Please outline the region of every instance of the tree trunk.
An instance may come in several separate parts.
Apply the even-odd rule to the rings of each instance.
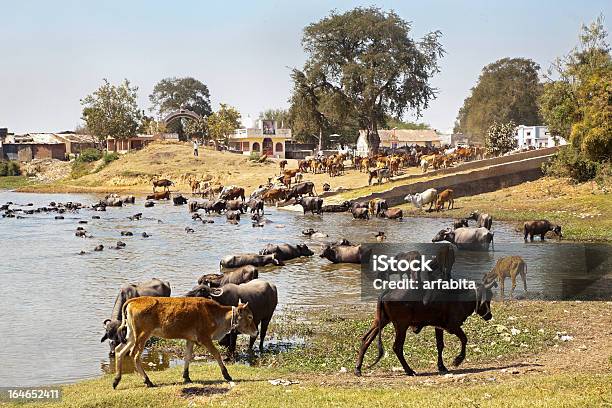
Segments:
[[[380,142],[380,138],[377,131],[377,127],[376,120],[373,118],[367,130],[367,138],[369,150],[369,154],[374,155],[378,153]]]
[[[322,138],[323,138],[322,134],[323,134],[322,130],[320,127],[319,134],[319,140],[318,149],[320,152],[323,148]]]

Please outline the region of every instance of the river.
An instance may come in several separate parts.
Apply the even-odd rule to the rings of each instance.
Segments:
[[[410,243],[427,242],[441,229],[449,225],[449,219],[409,218],[402,222],[376,219],[368,221],[354,220],[347,214],[304,215],[286,210],[266,209],[267,218],[273,221],[262,228],[253,228],[248,218],[237,225],[226,223],[224,217],[217,216],[213,225],[192,221],[186,206],[175,206],[170,202],[162,202],[151,208],[144,208],[141,199],[135,204],[100,212],[84,209],[74,213],[67,212],[63,220],[54,219],[55,213],[26,215],[22,218],[0,218],[0,275],[3,285],[0,301],[0,385],[18,386],[66,383],[100,375],[108,363],[108,345],[99,343],[103,332],[102,321],[109,317],[119,288],[124,283],[141,281],[155,277],[170,281],[173,295],[181,295],[193,287],[200,275],[219,271],[219,260],[225,255],[244,252],[257,252],[268,243],[307,243],[317,254],[321,242],[302,236],[301,231],[309,227],[327,233],[330,241],[346,238],[357,243],[374,242],[374,232],[385,231],[389,241],[410,247]],[[279,310],[292,305],[320,306],[360,302],[360,274],[358,265],[333,265],[316,255],[310,258],[292,261],[283,267],[262,269],[260,278],[274,282],[279,289]],[[520,253],[529,265],[528,280],[530,297],[546,292],[545,288],[552,283],[545,259],[567,255],[569,246],[550,241],[543,243],[524,244],[520,233],[510,223],[494,222],[496,251],[478,255],[477,261],[458,260],[459,275],[474,275],[476,263],[489,269],[499,257],[509,253]],[[33,204],[32,208],[46,206],[51,202],[79,202],[90,205],[100,198],[89,194],[35,194],[0,192],[0,203]],[[77,238],[74,233],[80,219],[88,222],[82,225],[94,238]],[[143,212],[143,219],[131,222],[127,217],[138,212]],[[121,250],[111,249],[118,239],[128,244]],[[133,231],[134,237],[120,237],[121,230]],[[91,252],[98,243],[106,246],[103,252]],[[196,232],[187,235],[184,227],[192,227]],[[140,237],[142,231],[151,234],[150,238]],[[515,294],[522,295],[520,282]],[[149,356],[163,361],[163,356]],[[99,215],[101,219],[92,219],[92,215]]]

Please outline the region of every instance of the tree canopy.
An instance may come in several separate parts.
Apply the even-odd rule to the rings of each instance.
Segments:
[[[174,111],[181,109],[186,109],[194,112],[203,117],[206,117],[211,114],[210,95],[208,87],[202,82],[191,77],[178,78],[174,77],[163,79],[156,84],[149,98],[152,105],[151,110],[157,113],[160,118]],[[184,138],[186,125],[185,121],[176,121],[168,125],[171,131],[177,132],[181,138]]]
[[[291,120],[290,115],[288,110],[284,109],[268,109],[259,113],[259,120],[275,120],[279,129],[282,125],[286,128],[291,128]]]
[[[302,44],[309,57],[302,70],[293,69],[294,93],[291,99],[294,126],[308,122],[321,134],[325,128],[334,128],[334,121],[341,127],[356,127],[366,130],[371,150],[376,151],[380,142],[378,135],[378,126],[383,123],[386,115],[394,115],[400,117],[409,110],[414,110],[418,117],[437,93],[430,83],[431,77],[439,71],[438,60],[445,54],[439,41],[442,34],[438,31],[431,32],[418,41],[413,40],[409,34],[411,26],[392,11],[387,12],[375,7],[363,8],[359,7],[342,14],[333,11],[329,16],[304,28]]]
[[[206,122],[207,134],[207,138],[215,141],[222,140],[227,143],[228,136],[235,131],[235,129],[240,127],[240,113],[233,107],[223,103],[221,103],[218,111],[213,113],[207,117]]]
[[[579,45],[567,55],[556,60],[548,73],[548,80],[544,86],[544,91],[540,99],[542,115],[551,133],[568,139],[573,147],[593,161],[611,160],[612,154],[612,63],[606,31],[601,17],[588,26],[583,26]]]
[[[469,136],[472,140],[482,141],[492,123],[507,123],[511,121],[524,125],[540,125],[541,121],[537,102],[542,91],[542,87],[538,75],[539,65],[530,59],[522,58],[504,58],[484,67],[476,85],[471,90],[471,94],[465,100],[459,111],[454,130],[455,133],[462,133]]]
[[[96,136],[101,143],[105,141],[109,136],[118,139],[128,138],[135,135],[141,123],[142,114],[137,105],[137,87],[132,87],[127,79],[118,85],[111,84],[108,80],[104,79],[102,85],[95,91],[81,100],[83,108],[82,117],[89,132]]]

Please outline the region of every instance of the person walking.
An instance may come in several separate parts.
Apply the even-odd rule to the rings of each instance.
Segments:
[[[193,146],[194,156],[197,157],[199,156],[198,151],[198,143],[197,138],[194,138],[193,141]]]

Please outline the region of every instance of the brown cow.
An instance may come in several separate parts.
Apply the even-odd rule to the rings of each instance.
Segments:
[[[282,174],[285,169],[286,166],[288,162],[286,161],[288,160],[283,160],[279,162],[280,173],[278,174]]]
[[[277,188],[273,188],[269,190],[262,194],[262,200],[265,202],[270,203],[274,203],[286,199],[289,190]]]
[[[226,200],[230,200],[239,198],[243,201],[245,201],[245,192],[244,188],[240,187],[233,187],[222,193],[219,198],[222,199]]]
[[[163,187],[164,191],[169,191],[169,187],[174,184],[173,182],[167,179],[156,179],[152,181],[153,189],[154,194],[155,192],[156,187]]]
[[[383,212],[383,216],[384,218],[393,219],[397,219],[401,221],[403,218],[403,213],[402,209],[398,208],[392,208],[388,209]]]
[[[438,194],[436,205],[436,209],[438,212],[442,209],[444,209],[444,205],[447,201],[448,203],[448,209],[454,208],[454,190],[450,189],[445,189],[445,190]]]
[[[126,327],[128,328],[128,337],[125,343],[120,344],[115,350],[116,354],[116,374],[113,384],[113,388],[117,388],[122,376],[122,365],[123,359],[128,352],[132,357],[137,371],[143,378],[145,384],[149,387],[154,386],[142,367],[141,356],[147,341],[152,335],[168,339],[185,339],[186,343],[183,378],[186,383],[192,382],[189,376],[189,364],[193,354],[193,347],[195,343],[202,345],[213,355],[221,370],[223,377],[228,381],[233,381],[224,364],[220,353],[214,345],[212,340],[218,340],[222,338],[233,330],[253,336],[258,336],[258,331],[253,322],[253,315],[247,305],[239,302],[238,306],[223,306],[213,300],[201,298],[155,297],[139,297],[128,300],[123,307],[123,319],[119,331]]]
[[[295,175],[301,170],[297,169],[292,169],[288,170],[284,170],[283,175],[290,178],[295,177]]]
[[[146,199],[149,200],[163,200],[161,199],[169,200],[170,198],[170,191],[166,190],[168,191],[160,192],[155,192],[151,195],[147,195]]]

